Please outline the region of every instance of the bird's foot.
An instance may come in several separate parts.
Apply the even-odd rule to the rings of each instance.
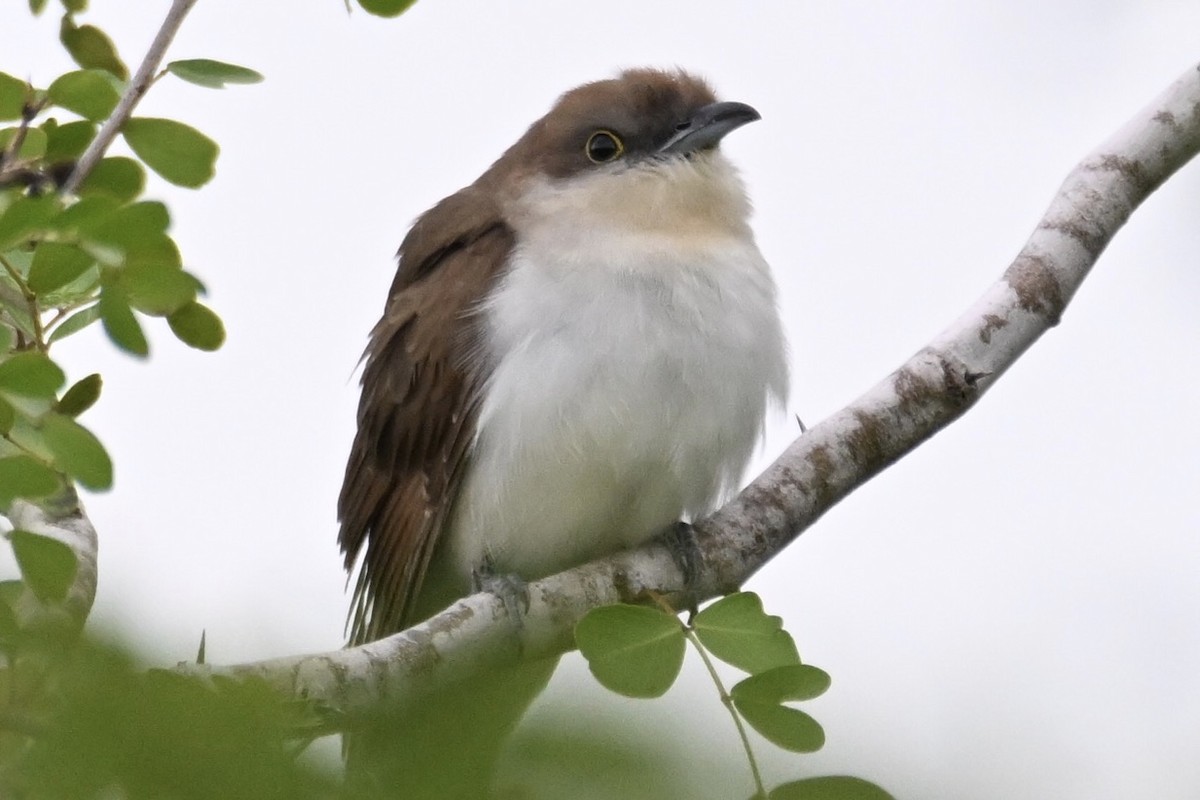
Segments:
[[[501,600],[508,615],[519,629],[523,624],[523,614],[529,610],[530,598],[526,581],[514,573],[498,574],[490,557],[487,557],[481,565],[472,571],[472,583],[474,591],[479,592],[484,591],[494,595]]]
[[[703,562],[703,555],[697,542],[694,527],[689,523],[681,520],[677,522],[660,535],[659,540],[668,550],[683,576],[682,595],[684,599],[683,609],[689,611],[689,617],[696,613],[698,604],[698,594],[696,586],[700,568]]]

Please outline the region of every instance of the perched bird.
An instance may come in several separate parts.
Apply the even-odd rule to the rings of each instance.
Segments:
[[[783,403],[787,387],[786,350],[772,277],[747,223],[751,208],[736,170],[717,147],[727,133],[760,117],[750,105],[718,101],[707,83],[685,72],[635,69],[570,90],[478,179],[420,216],[400,246],[398,271],[366,352],[358,424],[339,501],[340,541],[347,569],[358,569],[350,622],[350,642],[364,643],[418,623],[470,591],[481,573],[536,579],[643,542],[711,509],[734,490],[759,438],[770,402]]]

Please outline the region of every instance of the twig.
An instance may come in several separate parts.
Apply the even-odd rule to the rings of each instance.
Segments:
[[[754,800],[767,797],[760,769],[744,724],[731,695],[727,690],[706,648],[700,640],[689,618],[689,623],[685,625],[681,623],[682,632],[698,653],[712,681],[718,690],[720,700],[731,717],[745,753],[755,787]],[[651,599],[665,614],[674,617],[680,613],[658,592],[650,592]]]
[[[138,103],[153,83],[159,65],[185,17],[198,0],[173,0],[172,5],[164,21],[148,50],[144,59],[114,110],[90,144],[63,185],[62,190],[64,194],[74,194],[103,156]]]

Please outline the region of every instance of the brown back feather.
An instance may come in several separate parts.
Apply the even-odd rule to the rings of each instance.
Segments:
[[[414,623],[414,604],[461,483],[474,434],[481,388],[487,369],[477,354],[472,314],[501,271],[513,247],[513,236],[487,193],[471,186],[444,200],[416,221],[401,246],[399,265],[384,315],[372,332],[365,358],[356,437],[352,446],[339,503],[339,541],[348,571],[360,563],[348,624],[351,644],[374,640]]]

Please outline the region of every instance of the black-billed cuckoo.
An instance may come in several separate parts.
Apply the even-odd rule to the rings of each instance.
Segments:
[[[737,172],[717,147],[725,134],[760,117],[750,105],[718,101],[706,83],[686,73],[638,69],[570,90],[476,181],[423,213],[404,239],[384,315],[370,335],[356,433],[339,502],[340,541],[348,569],[359,567],[351,619],[351,642],[367,642],[421,621],[469,591],[481,571],[533,580],[647,540],[710,510],[735,488],[761,434],[767,406],[787,393],[785,346],[773,281],[748,224],[750,205]]]

